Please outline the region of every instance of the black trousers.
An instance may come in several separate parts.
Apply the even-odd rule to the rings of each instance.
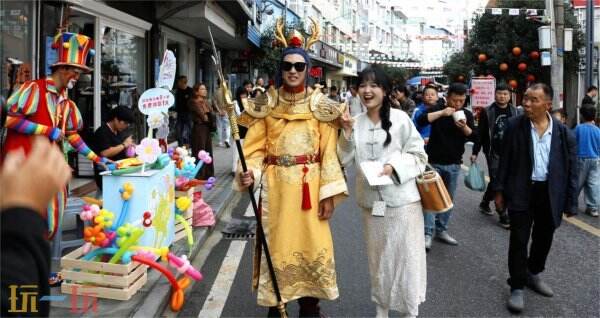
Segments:
[[[538,274],[544,270],[547,257],[551,247],[555,228],[551,212],[548,191],[548,187],[546,182],[533,182],[531,186],[530,205],[528,211],[522,211],[508,210],[511,224],[508,261],[510,277],[508,282],[512,290],[517,289],[523,289],[527,280],[528,271],[533,274]],[[532,242],[528,252],[528,246],[530,235]]]
[[[492,155],[486,154],[486,159],[488,170],[489,182],[486,188],[486,190],[482,199],[482,202],[488,203],[495,199],[495,191],[493,191],[491,186],[494,182],[498,171],[499,159],[496,155]]]
[[[298,299],[298,303],[300,308],[299,317],[320,317],[320,312],[319,299],[312,297],[303,297]],[[269,307],[268,313],[267,317],[281,317],[279,311],[276,307]]]

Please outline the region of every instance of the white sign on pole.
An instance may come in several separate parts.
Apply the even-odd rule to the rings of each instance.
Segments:
[[[471,82],[471,104],[473,108],[478,107],[487,107],[495,101],[495,92],[496,82],[494,78],[473,78]]]
[[[546,51],[542,51],[544,52],[541,52],[541,65],[544,66],[549,66],[552,64],[551,59],[551,53]]]
[[[157,84],[156,82],[156,87],[160,88],[164,88],[170,90],[173,86],[175,78],[177,64],[176,63],[176,59],[173,52],[169,50],[166,50],[163,57],[162,62],[159,69],[160,69]]]
[[[143,114],[147,115],[160,112],[167,113],[169,108],[175,103],[175,98],[171,92],[163,88],[152,88],[145,91],[141,96],[138,101],[138,108]]]

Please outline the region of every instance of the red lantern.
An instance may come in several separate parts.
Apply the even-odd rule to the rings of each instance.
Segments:
[[[525,63],[519,63],[518,66],[518,70],[522,72],[526,71],[527,67],[527,64]]]
[[[529,55],[530,58],[534,60],[535,60],[539,59],[540,55],[538,51],[532,51]]]
[[[502,63],[499,65],[499,69],[504,72],[508,70],[509,67],[507,63]]]
[[[480,54],[479,53],[478,58],[479,62],[484,62],[488,59],[487,58],[486,54],[482,54],[484,53]]]
[[[521,48],[519,47],[514,47],[512,50],[513,55],[516,56],[520,56],[522,52]]]
[[[527,81],[530,82],[534,82],[536,78],[535,77],[534,75],[530,74],[528,75],[527,76]]]
[[[514,80],[510,80],[509,83],[509,85],[514,89],[516,89],[518,87],[518,83],[517,81],[513,79]]]
[[[463,75],[459,75],[457,78],[457,81],[462,82],[464,82],[465,78]]]

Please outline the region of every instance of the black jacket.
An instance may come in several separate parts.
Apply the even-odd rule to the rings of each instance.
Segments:
[[[493,188],[503,193],[507,208],[513,211],[528,211],[529,207],[531,178],[534,157],[531,133],[531,122],[528,117],[521,115],[510,119],[504,137],[499,169]],[[560,225],[563,212],[577,213],[577,184],[578,180],[577,165],[577,146],[575,136],[567,127],[557,121],[553,120],[547,181],[550,201],[550,205],[555,227]]]
[[[50,247],[47,238],[47,224],[38,213],[26,208],[12,208],[0,211],[1,221],[1,265],[0,269],[1,277],[1,316],[49,316],[49,301],[39,302],[43,296],[50,295],[50,290],[48,281],[50,269]],[[37,313],[10,313],[11,305],[10,299],[11,295],[10,285],[32,285],[38,288],[18,288],[14,291],[21,300],[20,292],[37,292],[36,301]],[[21,310],[21,302],[16,302],[17,308]]]
[[[499,108],[495,102],[488,107],[483,110],[480,114],[478,125],[478,137],[474,144],[472,151],[472,155],[477,155],[482,148],[483,148],[485,155],[489,156],[491,149],[491,137],[493,133],[494,126]],[[509,104],[508,106],[510,111],[510,117],[514,117],[518,115],[518,111],[513,105]]]

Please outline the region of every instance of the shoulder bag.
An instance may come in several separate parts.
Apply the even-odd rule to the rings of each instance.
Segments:
[[[427,164],[426,170],[421,172],[416,178],[417,187],[421,198],[421,202],[424,212],[433,213],[443,213],[453,208],[453,203],[451,198],[441,177],[433,167]]]

